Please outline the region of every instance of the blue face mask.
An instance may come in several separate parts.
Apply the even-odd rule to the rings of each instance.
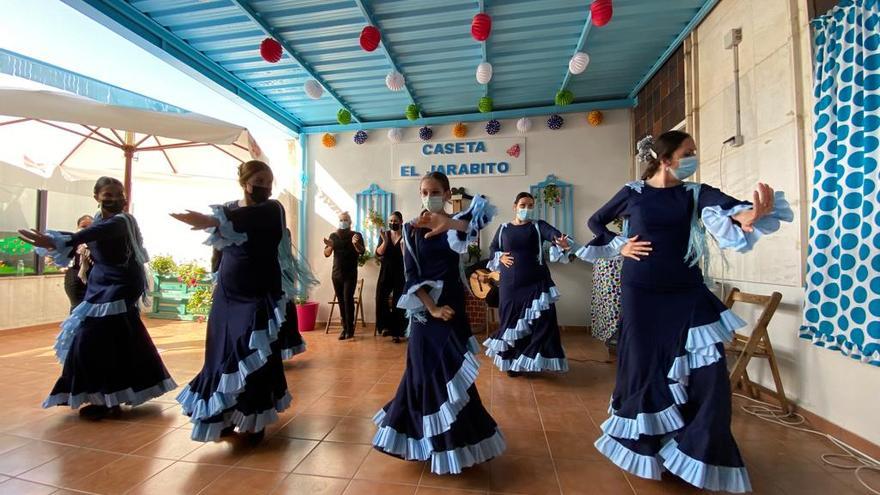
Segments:
[[[699,162],[697,156],[690,156],[680,159],[678,168],[673,169],[669,169],[673,176],[682,181],[690,177],[695,174],[698,168]]]
[[[517,218],[521,221],[531,220],[533,217],[534,210],[527,208],[518,208],[516,212]]]

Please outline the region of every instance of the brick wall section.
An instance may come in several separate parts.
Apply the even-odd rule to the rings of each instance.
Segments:
[[[685,119],[684,51],[680,46],[638,94],[638,104],[633,111],[633,136],[635,140],[633,144],[633,150],[636,141],[648,134],[656,136],[671,129]]]
[[[485,332],[486,324],[487,311],[485,302],[475,297],[467,290],[466,297],[466,310],[471,328],[473,333],[481,333]]]

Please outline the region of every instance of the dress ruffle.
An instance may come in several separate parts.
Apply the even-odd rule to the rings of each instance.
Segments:
[[[209,238],[203,244],[210,246],[217,250],[221,250],[226,247],[233,245],[237,246],[246,243],[248,239],[247,234],[235,231],[232,222],[226,217],[224,205],[211,205],[212,216],[219,221],[219,226],[206,229],[210,234]]]
[[[524,311],[521,316],[513,326],[506,328],[500,338],[489,338],[482,344],[487,348],[486,355],[490,357],[494,357],[499,353],[507,350],[513,347],[516,341],[525,337],[532,333],[532,324],[541,317],[541,313],[550,309],[551,305],[556,303],[560,299],[560,294],[558,290],[555,286],[550,286],[546,291],[539,294]]]
[[[80,393],[76,394],[64,393],[51,395],[43,402],[42,407],[47,408],[62,405],[67,405],[75,410],[84,404],[99,405],[113,407],[121,405],[138,406],[150,400],[161,396],[170,391],[174,390],[177,386],[173,379],[168,378],[154,386],[143,390],[135,391],[131,388],[112,393]]]
[[[497,209],[483,196],[477,196],[473,198],[468,209],[463,212],[457,214],[452,218],[463,220],[467,220],[469,223],[468,229],[465,233],[454,230],[447,231],[447,238],[449,246],[452,250],[461,254],[467,253],[468,246],[476,241],[479,235],[479,231],[491,222],[496,213]]]
[[[713,206],[702,209],[701,218],[706,229],[718,241],[719,247],[726,249],[732,249],[738,252],[749,252],[761,237],[775,232],[780,229],[781,222],[792,222],[794,214],[789,203],[786,199],[783,192],[776,191],[774,201],[774,208],[771,212],[754,223],[752,232],[745,232],[738,224],[734,223],[732,217],[744,210],[752,209],[752,205],[739,205],[729,209],[724,209],[719,206]]]

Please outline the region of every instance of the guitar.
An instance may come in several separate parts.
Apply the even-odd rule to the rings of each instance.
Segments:
[[[470,288],[475,297],[479,299],[485,299],[493,287],[497,285],[500,281],[500,272],[494,272],[484,269],[477,269],[469,278]]]

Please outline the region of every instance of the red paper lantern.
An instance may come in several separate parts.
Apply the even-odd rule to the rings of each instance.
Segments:
[[[277,63],[282,57],[283,49],[280,43],[272,38],[265,38],[260,45],[260,53],[263,59],[271,63]]]
[[[485,13],[479,13],[474,16],[472,23],[471,32],[474,39],[478,41],[485,41],[489,37],[491,30],[491,17]]]
[[[365,26],[360,35],[359,42],[362,49],[368,52],[372,52],[378,47],[381,37],[379,30],[373,26]]]
[[[612,0],[593,0],[590,6],[592,21],[594,26],[601,27],[609,23],[613,15]]]

